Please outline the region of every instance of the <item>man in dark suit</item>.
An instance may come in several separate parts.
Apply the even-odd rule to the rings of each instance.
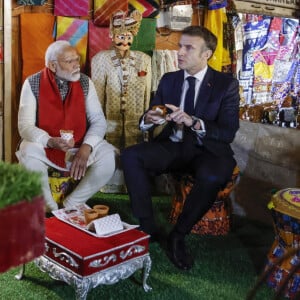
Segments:
[[[194,175],[195,183],[185,202],[182,212],[176,224],[167,239],[167,254],[171,261],[180,269],[187,270],[192,267],[193,262],[185,247],[184,238],[191,230],[193,226],[212,206],[219,190],[223,187],[230,178],[236,164],[230,144],[233,140],[239,127],[239,82],[231,76],[214,70],[207,65],[208,60],[215,50],[217,43],[217,38],[206,28],[199,26],[189,26],[183,30],[179,43],[178,58],[178,65],[181,70],[165,74],[162,78],[148,111],[142,116],[140,124],[141,130],[148,130],[150,134],[155,132],[159,125],[164,127],[160,134],[148,142],[135,145],[125,149],[121,156],[125,179],[131,201],[133,213],[139,220],[141,229],[150,234],[155,239],[158,235],[152,208],[151,191],[151,176],[172,172],[189,172]],[[165,116],[163,108],[155,108],[157,104],[168,108]]]

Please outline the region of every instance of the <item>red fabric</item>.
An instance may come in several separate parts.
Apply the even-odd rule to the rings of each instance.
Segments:
[[[110,49],[111,45],[112,42],[110,37],[109,36],[109,28],[107,27],[101,27],[95,26],[91,20],[89,22],[89,30],[88,35],[89,43],[88,41],[89,48],[89,52],[88,50],[90,62],[92,58],[92,57],[100,51],[102,50],[106,50]]]
[[[86,131],[86,116],[84,96],[80,82],[69,82],[69,92],[64,101],[62,101],[55,79],[54,74],[46,67],[42,72],[40,84],[40,94],[38,112],[38,127],[48,132],[49,135],[53,137],[60,137],[60,129],[73,130],[75,144],[77,147],[81,145]],[[47,156],[52,162],[62,167],[65,167],[65,152],[55,149],[45,148]]]
[[[54,13],[55,16],[88,16],[89,12],[89,1],[87,0],[75,0],[77,1],[71,0],[55,0]]]
[[[58,263],[82,276],[86,276],[110,267],[117,265],[133,258],[145,255],[148,251],[149,236],[142,232],[134,229],[108,237],[102,238],[93,236],[85,232],[54,217],[45,220],[46,232],[46,239],[49,250],[44,254]],[[68,253],[76,262],[78,266],[74,267],[53,254],[55,248],[56,253],[61,252]],[[134,245],[143,246],[145,251],[132,251],[132,254],[123,259],[121,257],[120,253],[125,253]],[[108,263],[98,267],[91,267],[90,265],[93,261],[98,260],[104,262],[110,257],[114,257],[114,259],[109,259]]]
[[[37,197],[31,202],[23,201],[19,203],[0,210],[0,239],[1,243],[0,250],[0,273],[6,271],[10,268],[26,263],[43,254],[45,249],[44,220],[44,199],[41,197]]]

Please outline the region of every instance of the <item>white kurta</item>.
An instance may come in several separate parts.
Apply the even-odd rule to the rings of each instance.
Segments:
[[[104,139],[106,128],[106,122],[93,82],[89,79],[89,90],[85,102],[88,127],[83,143],[89,144],[93,150],[89,158],[88,163],[89,167],[85,176],[80,183],[64,202],[66,207],[85,202],[103,186],[107,183],[112,176],[115,169],[115,148]],[[33,93],[28,79],[26,79],[22,88],[19,107],[18,120],[18,128],[22,141],[19,149],[16,153],[20,163],[30,170],[38,171],[42,173],[43,189],[44,197],[46,201],[47,210],[52,210],[57,209],[57,204],[53,199],[50,190],[48,179],[48,166],[52,166],[58,169],[62,169],[51,162],[47,158],[44,150],[50,137],[48,133],[35,125],[36,121],[37,101]]]

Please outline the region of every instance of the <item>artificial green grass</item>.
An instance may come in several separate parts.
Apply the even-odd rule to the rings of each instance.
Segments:
[[[157,243],[150,244],[149,250],[152,261],[152,268],[147,283],[154,289],[146,294],[141,285],[141,271],[137,271],[134,275],[113,285],[102,285],[88,292],[87,300],[100,299],[138,300],[143,299],[168,300],[184,299],[211,300],[237,300],[246,299],[247,294],[254,285],[264,265],[267,252],[273,241],[274,235],[272,226],[267,225],[241,218],[236,217],[233,230],[226,236],[201,236],[190,234],[187,239],[187,244],[195,259],[195,266],[189,271],[185,272],[179,270],[171,264],[166,256],[162,246]],[[74,289],[66,284],[52,279],[46,274],[42,272],[32,262],[26,265],[25,277],[19,281],[13,277],[20,269],[13,269],[0,275],[0,299],[11,300],[42,300],[75,299]],[[110,205],[110,213],[118,212],[123,221],[133,224],[137,221],[131,215],[130,204],[127,195],[102,194],[98,193],[94,198],[88,201],[88,205],[101,204]],[[158,224],[166,235],[172,227],[166,220],[170,209],[170,196],[155,196],[153,202]],[[275,292],[265,285],[258,290],[255,299],[264,300],[273,298]]]

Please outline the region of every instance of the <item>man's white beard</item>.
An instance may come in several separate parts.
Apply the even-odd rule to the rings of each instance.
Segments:
[[[58,66],[57,70],[56,75],[60,78],[65,80],[68,81],[74,82],[79,80],[80,78],[80,69],[76,70],[71,73],[66,71],[64,71],[60,68]]]

